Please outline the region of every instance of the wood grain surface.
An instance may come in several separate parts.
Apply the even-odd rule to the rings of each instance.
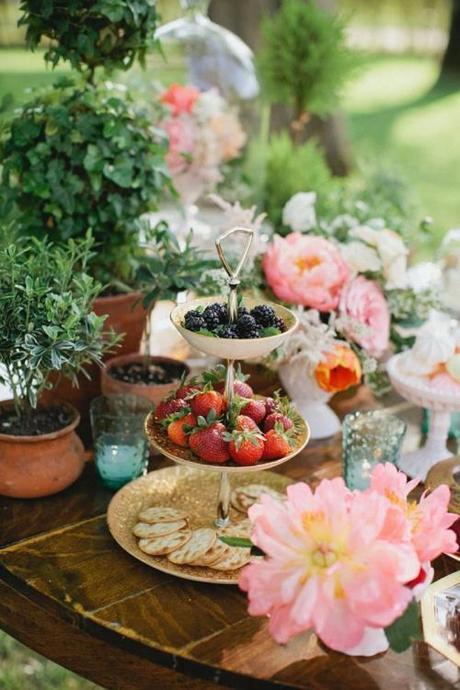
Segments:
[[[33,649],[111,690],[163,690],[185,688],[206,690],[219,687],[248,688],[302,688],[312,690],[441,690],[460,687],[459,669],[421,641],[401,656],[391,652],[369,659],[348,657],[325,649],[313,634],[302,634],[284,646],[276,645],[268,635],[266,619],[248,617],[246,597],[235,587],[192,583],[162,574],[131,558],[114,543],[106,528],[105,511],[111,495],[100,486],[90,463],[78,483],[59,496],[33,501],[0,499],[0,626]],[[324,443],[313,443],[295,459],[279,470],[297,480],[308,480],[313,486],[324,478],[341,474],[340,438]],[[373,406],[372,400],[361,391],[357,400],[342,399],[340,407]],[[455,569],[453,561],[440,558],[436,564],[437,578]],[[151,464],[152,468],[166,465],[165,459],[154,457]]]

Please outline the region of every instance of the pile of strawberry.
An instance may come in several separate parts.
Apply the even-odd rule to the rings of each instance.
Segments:
[[[223,395],[225,367],[219,365],[215,370],[205,373],[201,379],[196,379],[179,387],[175,394],[160,402],[155,411],[155,418],[164,426],[171,441],[180,447],[189,447],[201,459],[212,464],[224,464],[229,461],[246,466],[253,465],[260,461],[283,458],[292,451],[296,434],[289,401],[276,393],[273,398],[255,399],[251,388],[239,373],[234,385],[234,398],[229,409]]]

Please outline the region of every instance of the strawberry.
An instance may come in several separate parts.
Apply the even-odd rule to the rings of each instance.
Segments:
[[[179,418],[172,421],[167,428],[167,433],[170,440],[175,444],[186,448],[189,444],[189,440],[187,427],[195,427],[197,421],[195,416],[190,412]]]
[[[166,398],[157,405],[155,412],[155,418],[160,421],[165,419],[171,415],[189,407],[186,401],[182,399]]]
[[[175,395],[176,399],[185,399],[191,395],[192,395],[200,390],[200,388],[196,385],[184,385],[180,387],[176,391]]]
[[[280,412],[273,412],[266,417],[264,421],[264,431],[266,432],[274,428],[276,423],[278,422],[282,424],[285,431],[289,430],[293,427],[293,423],[291,419],[286,415],[285,415]]]
[[[237,380],[234,381],[233,390],[235,394],[245,398],[253,398],[253,389],[246,383],[242,381]],[[224,392],[225,384],[223,383],[219,383],[215,385],[215,390],[216,390],[222,393]]]
[[[260,400],[252,399],[245,404],[241,409],[241,414],[247,416],[251,418],[259,425],[266,416],[266,407],[264,401]]]
[[[243,415],[237,415],[234,426],[236,430],[243,431],[247,431],[252,430],[258,428],[256,422],[250,417]]]
[[[277,405],[275,399],[272,397],[268,397],[266,398],[265,399],[266,411],[267,415],[269,415],[277,411]]]
[[[191,400],[191,407],[192,411],[197,417],[201,416],[206,418],[213,409],[216,417],[221,416],[225,409],[225,401],[221,394],[213,390],[205,390],[196,394],[195,394]]]
[[[250,430],[235,430],[231,433],[225,433],[224,438],[229,441],[229,452],[231,457],[237,464],[247,466],[256,464],[261,458],[264,451],[264,436],[257,428]]]
[[[207,462],[215,464],[222,464],[230,459],[228,444],[224,439],[224,435],[226,431],[225,426],[220,422],[212,422],[210,425],[205,418],[200,416],[198,419],[198,425],[191,433],[189,439],[189,446],[194,453]]]
[[[274,428],[268,431],[265,436],[265,441],[263,455],[263,459],[272,460],[282,458],[289,454],[291,451],[291,445],[289,437],[284,430],[281,423],[277,422]]]

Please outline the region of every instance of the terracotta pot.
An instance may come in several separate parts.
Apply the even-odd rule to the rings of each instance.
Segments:
[[[117,355],[121,355],[139,352],[143,332],[145,328],[146,320],[146,311],[142,304],[142,295],[139,291],[130,293],[112,296],[99,297],[94,301],[93,308],[97,315],[108,315],[104,327],[106,330],[113,329],[116,333],[124,334],[124,339],[118,347],[116,351]]]
[[[63,490],[72,484],[82,473],[85,462],[83,444],[74,430],[80,421],[79,414],[73,406],[66,403],[67,407],[71,409],[73,416],[73,421],[61,430],[51,433],[38,436],[17,436],[0,433],[0,495],[18,498],[34,498],[48,496]],[[11,403],[3,403],[0,408],[11,407]]]
[[[133,384],[118,380],[109,375],[112,367],[132,363],[143,363],[145,360],[145,356],[132,354],[113,358],[107,362],[106,366],[101,370],[101,386],[103,395],[126,394],[134,395],[145,398],[156,405],[171,392],[175,390],[178,386],[177,380],[167,384],[147,385],[137,384]],[[182,365],[188,377],[190,374],[190,368],[184,363],[179,360],[160,356],[151,356],[148,361],[158,364],[171,364]]]

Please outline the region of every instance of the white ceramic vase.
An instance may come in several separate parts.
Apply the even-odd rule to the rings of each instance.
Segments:
[[[332,395],[319,387],[311,373],[307,360],[302,357],[293,362],[280,365],[278,374],[283,387],[294,405],[303,418],[308,422],[311,434],[310,438],[314,440],[322,439],[335,435],[341,428],[341,423],[334,411],[327,404]]]

